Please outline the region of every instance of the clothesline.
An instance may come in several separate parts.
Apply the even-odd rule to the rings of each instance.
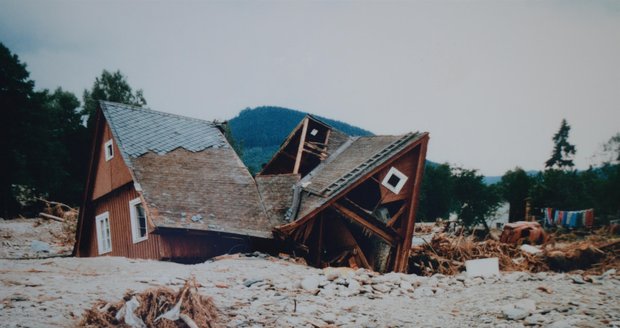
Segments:
[[[548,226],[562,226],[566,227],[575,228],[583,226],[588,227],[592,227],[594,223],[594,209],[589,209],[577,211],[567,211],[559,210],[551,208],[545,208],[543,209],[545,220],[545,224]]]

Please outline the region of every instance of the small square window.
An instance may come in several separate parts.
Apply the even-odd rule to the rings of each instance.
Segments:
[[[393,187],[396,187],[400,181],[401,179],[396,175],[392,175],[387,182],[387,183]]]
[[[312,129],[310,133],[312,136],[316,136],[317,135],[319,131],[316,129]]]
[[[391,167],[387,174],[382,181],[382,185],[388,189],[396,194],[400,192],[403,187],[408,179],[408,177],[394,167]]]
[[[147,218],[145,210],[139,197],[129,202],[130,208],[130,213],[131,223],[133,242],[137,243],[148,239],[148,231]]]
[[[104,144],[105,156],[105,160],[107,161],[111,160],[114,156],[113,140],[111,139]]]

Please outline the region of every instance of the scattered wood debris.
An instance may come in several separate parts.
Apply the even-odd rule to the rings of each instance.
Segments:
[[[620,238],[612,238],[608,235],[594,234],[588,236],[584,239],[561,243],[549,242],[538,247],[541,252],[534,252],[521,249],[524,247],[511,243],[505,243],[491,239],[476,241],[473,236],[456,236],[443,233],[434,235],[430,242],[415,246],[411,249],[409,272],[421,275],[432,275],[438,273],[450,275],[455,275],[465,270],[465,261],[469,260],[495,257],[499,258],[500,271],[515,271],[538,272],[546,271],[567,272],[580,270],[588,274],[599,274],[610,269],[620,269]],[[556,240],[555,236],[551,235],[549,240]]]
[[[217,322],[218,311],[211,297],[207,297],[198,293],[199,285],[193,277],[185,282],[184,286],[177,292],[167,287],[158,287],[149,289],[139,294],[129,291],[125,294],[122,300],[114,304],[100,300],[90,309],[86,310],[78,327],[162,327],[166,328],[177,327],[220,327]]]

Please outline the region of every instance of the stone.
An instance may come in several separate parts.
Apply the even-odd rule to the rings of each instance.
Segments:
[[[514,307],[515,306],[509,306],[503,308],[502,312],[505,318],[509,320],[521,320],[527,317],[530,313],[527,311],[523,309]]]
[[[259,278],[255,278],[253,279],[246,279],[243,283],[244,286],[246,287],[250,287],[255,284],[264,280]]]
[[[571,277],[572,281],[576,284],[584,284],[586,283],[583,278],[579,275],[575,275]]]
[[[320,281],[317,276],[311,276],[304,278],[301,282],[301,287],[305,290],[313,292],[317,290],[319,285]]]
[[[349,279],[348,281],[348,285],[347,289],[352,293],[355,294],[359,293],[361,286],[357,281],[353,279]]]
[[[411,283],[407,281],[402,281],[400,284],[400,288],[404,291],[405,291],[409,292],[414,290],[414,289]]]
[[[35,252],[39,253],[40,252],[45,253],[49,253],[50,251],[50,245],[47,243],[37,240],[32,240],[31,245],[31,249]]]
[[[414,296],[416,297],[420,297],[433,296],[434,294],[432,288],[428,287],[420,287],[416,289],[415,289],[413,293]]]
[[[386,293],[390,291],[392,289],[385,284],[379,283],[381,284],[376,284],[372,285],[372,287],[373,289],[382,293]]]
[[[537,325],[545,321],[545,316],[544,316],[540,314],[534,314],[528,317],[524,320],[525,324],[530,325]]]
[[[537,247],[530,245],[526,244],[522,244],[524,245],[521,245],[520,250],[526,253],[533,254],[538,254],[542,253],[542,250]]]
[[[536,302],[530,299],[521,299],[514,304],[515,307],[518,308],[525,310],[531,313],[535,312],[537,308],[536,306]]]

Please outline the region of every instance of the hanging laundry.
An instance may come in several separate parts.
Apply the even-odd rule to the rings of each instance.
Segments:
[[[589,228],[593,226],[594,222],[594,209],[588,209],[585,211],[584,218],[584,225]]]

